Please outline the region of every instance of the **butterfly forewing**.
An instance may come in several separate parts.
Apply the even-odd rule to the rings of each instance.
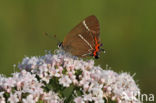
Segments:
[[[100,30],[98,21],[96,17],[92,15],[93,16],[90,16],[85,19],[81,22],[68,33],[63,42],[63,49],[68,52],[69,52],[74,55],[84,57],[91,54],[94,50],[95,46],[95,38],[94,40],[95,36],[98,40],[99,38],[99,32]]]

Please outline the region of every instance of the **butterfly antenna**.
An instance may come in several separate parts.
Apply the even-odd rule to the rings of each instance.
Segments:
[[[56,35],[51,36],[51,35],[48,34],[50,33],[44,32],[43,34],[48,37],[57,41],[57,43],[60,43],[60,41],[56,36]]]

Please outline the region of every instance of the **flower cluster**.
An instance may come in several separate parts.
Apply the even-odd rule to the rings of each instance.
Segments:
[[[41,100],[45,102],[51,103],[52,101],[56,101],[54,102],[53,103],[58,103],[57,101],[62,101],[57,95],[57,94],[52,91],[46,92],[45,92],[42,87],[44,85],[38,81],[35,74],[31,74],[31,73],[24,70],[20,71],[22,72],[17,73],[13,73],[13,76],[8,78],[7,78],[3,76],[0,77],[0,103],[5,103],[7,102],[12,103],[16,103],[20,102],[25,103],[35,103],[40,101]]]
[[[7,78],[2,76],[0,78],[0,102],[3,103],[7,102],[14,103],[18,102],[29,103],[34,103],[38,102],[45,103],[67,103],[71,102],[80,103],[86,103],[90,102],[97,103],[106,103],[112,101],[119,103],[142,103],[137,99],[137,95],[140,91],[134,80],[132,76],[127,73],[121,73],[119,74],[111,70],[105,70],[98,66],[94,66],[94,60],[85,61],[76,57],[70,55],[61,50],[57,50],[54,55],[50,53],[40,57],[28,57],[24,58],[22,62],[18,66],[21,71],[20,73],[14,73],[12,77]]]

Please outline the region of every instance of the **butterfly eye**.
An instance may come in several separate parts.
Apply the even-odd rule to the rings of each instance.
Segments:
[[[62,47],[62,43],[64,42],[60,42],[59,44],[58,42],[58,48],[61,48]]]

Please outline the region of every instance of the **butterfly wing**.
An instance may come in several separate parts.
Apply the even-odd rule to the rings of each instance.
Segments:
[[[63,44],[63,49],[68,52],[69,52],[74,55],[84,57],[90,54],[94,51],[95,44],[94,37],[99,38],[99,25],[98,21],[96,17],[92,15],[93,16],[90,16],[85,19],[81,22],[68,33],[64,40],[62,46]],[[94,36],[93,34],[94,32]]]
[[[89,31],[98,39],[99,39],[100,31],[100,27],[98,19],[97,20],[96,16],[92,15],[93,16],[89,16],[89,17],[85,19],[85,22],[88,27]]]

